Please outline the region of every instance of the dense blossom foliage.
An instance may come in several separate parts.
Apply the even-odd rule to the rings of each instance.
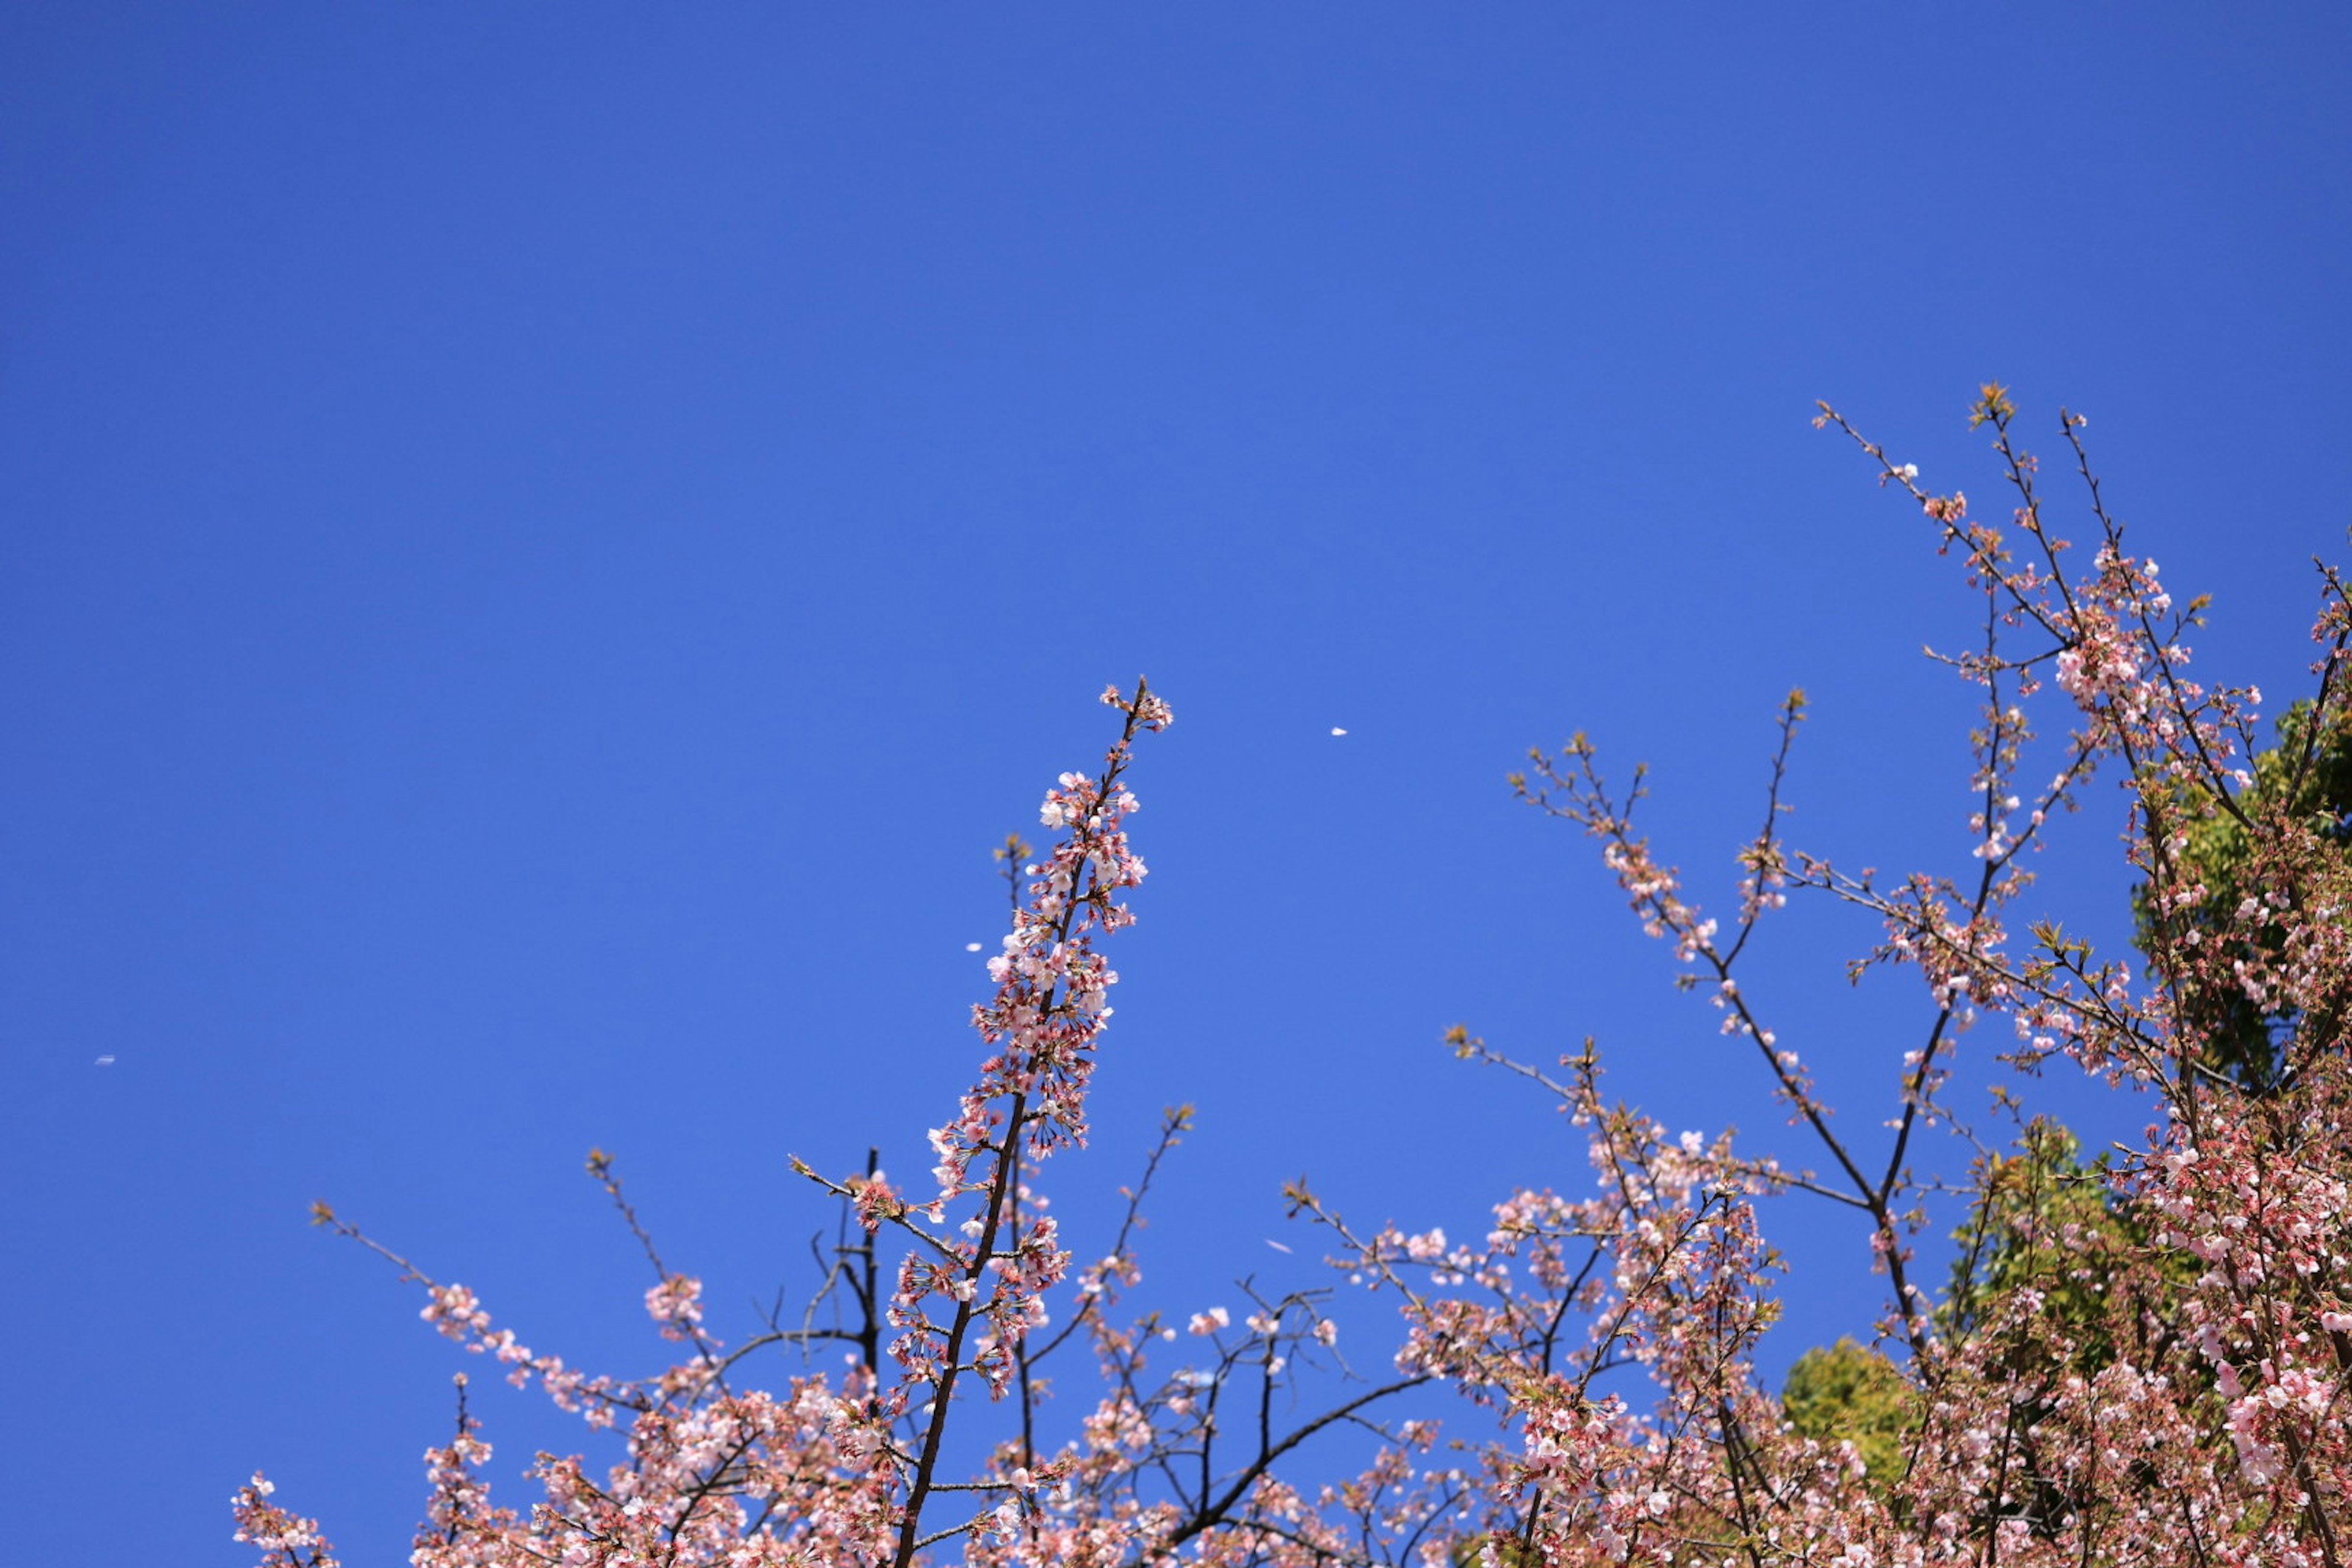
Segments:
[[[1003,1564],[1653,1564],[2205,1563],[2341,1568],[2352,1548],[2352,1077],[2344,1029],[2352,979],[2352,866],[2338,832],[2351,600],[2324,571],[2314,691],[2270,752],[2257,746],[2257,693],[2192,679],[2186,637],[2201,606],[2175,604],[2152,562],[2130,553],[2082,454],[2079,416],[2061,417],[2098,536],[2075,573],[1999,386],[1975,406],[2018,499],[2001,526],[1853,437],[1924,513],[1984,605],[1982,643],[1948,661],[1984,692],[1969,782],[1974,853],[1964,875],[1854,873],[1786,843],[1781,794],[1805,700],[1786,702],[1762,827],[1740,847],[1737,900],[1712,916],[1632,823],[1643,781],[1612,791],[1581,735],[1514,782],[1527,800],[1591,833],[1642,924],[1666,944],[1818,1155],[1802,1167],[1662,1125],[1605,1098],[1595,1049],[1538,1068],[1454,1028],[1455,1051],[1531,1079],[1587,1133],[1593,1183],[1504,1196],[1483,1236],[1355,1225],[1302,1183],[1288,1196],[1324,1232],[1347,1289],[1202,1302],[1181,1322],[1119,1306],[1139,1278],[1135,1214],[1190,1112],[1173,1110],[1109,1251],[1076,1263],[1036,1187],[1045,1161],[1087,1133],[1086,1100],[1116,979],[1094,944],[1132,920],[1120,898],[1144,877],[1125,834],[1131,744],[1171,716],[1147,688],[1105,694],[1126,721],[1100,771],[1063,775],[1041,811],[1052,847],[1008,847],[1014,918],[975,1020],[988,1055],[932,1142],[939,1164],[911,1190],[874,1170],[818,1181],[860,1227],[827,1285],[851,1310],[847,1329],[771,1329],[730,1352],[704,1326],[698,1283],[659,1258],[601,1153],[590,1160],[654,1263],[647,1310],[684,1359],[649,1383],[588,1376],[522,1344],[463,1287],[425,1279],[425,1320],[625,1445],[615,1461],[541,1455],[527,1514],[491,1503],[488,1446],[461,1398],[453,1438],[426,1455],[430,1498],[415,1568]],[[1878,1148],[1843,1131],[1740,964],[1756,931],[1802,893],[1865,911],[1879,933],[1858,964],[1915,971],[1924,1012]],[[2075,1068],[2145,1093],[2156,1120],[2138,1144],[2087,1163],[2063,1127],[2022,1119],[2016,1149],[1979,1151],[1946,1289],[1918,1277],[1928,1184],[1913,1173],[1923,1137],[1950,1125],[1953,1062],[1972,1026],[2000,1021],[2024,1066]],[[1803,1359],[1784,1394],[1760,1383],[1755,1350],[1777,1312],[1759,1201],[1787,1192],[1841,1204],[1866,1220],[1885,1309],[1879,1348],[1847,1342]],[[2028,857],[2103,768],[2126,792],[2145,964],[2098,954],[2052,921],[2019,921]],[[329,1568],[332,1549],[257,1476],[236,1499],[238,1534],[269,1568]],[[852,1347],[845,1369],[745,1386],[751,1352],[831,1336]],[[1063,1352],[1091,1357],[1096,1384],[1066,1424],[1047,1420],[1044,1364]],[[2029,715],[2054,689],[2067,733],[2037,745]]]

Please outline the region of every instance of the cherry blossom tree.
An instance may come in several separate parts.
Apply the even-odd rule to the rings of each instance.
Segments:
[[[1190,1112],[1171,1111],[1108,1251],[1081,1263],[1063,1242],[1041,1187],[1054,1154],[1081,1139],[1117,977],[1097,948],[1123,927],[1145,868],[1127,838],[1133,745],[1171,717],[1148,686],[1105,693],[1123,723],[1099,769],[1063,774],[1043,803],[1047,849],[1007,843],[1012,924],[975,1018],[985,1059],[931,1140],[939,1163],[922,1184],[803,1169],[849,1216],[823,1291],[839,1318],[770,1323],[730,1349],[705,1322],[698,1281],[665,1262],[601,1152],[589,1161],[653,1265],[646,1308],[678,1360],[643,1383],[590,1374],[528,1347],[461,1285],[438,1283],[321,1205],[318,1220],[382,1253],[424,1290],[425,1321],[580,1417],[618,1457],[541,1456],[527,1511],[491,1501],[488,1446],[460,1390],[455,1434],[430,1452],[415,1568],[673,1564],[2344,1564],[2352,1547],[2352,864],[2342,840],[2351,600],[2335,572],[2320,572],[2314,687],[2267,752],[2257,745],[2258,692],[2192,679],[2188,642],[2203,604],[2177,602],[2107,509],[2070,413],[2056,432],[2081,483],[2087,548],[2063,540],[2006,391],[1988,385],[1973,408],[2013,498],[1995,524],[1822,410],[1921,515],[1982,606],[1982,640],[1946,660],[1983,699],[1971,742],[1972,857],[1962,870],[1885,878],[1808,854],[1783,833],[1787,763],[1807,712],[1801,691],[1782,705],[1759,829],[1738,844],[1734,895],[1715,913],[1634,826],[1644,777],[1613,786],[1582,735],[1513,780],[1523,798],[1597,839],[1602,863],[1804,1141],[1801,1157],[1665,1128],[1607,1097],[1598,1050],[1531,1064],[1457,1026],[1451,1046],[1552,1096],[1587,1135],[1591,1177],[1501,1195],[1481,1236],[1358,1222],[1301,1182],[1287,1197],[1328,1237],[1333,1287],[1202,1307],[1181,1322],[1125,1305],[1140,1275],[1135,1221]],[[1854,965],[1916,974],[1923,1016],[1874,1142],[1840,1128],[1746,957],[1794,898],[1860,913],[1874,933]],[[2014,1147],[1975,1149],[1948,1278],[1934,1289],[1918,1252],[1938,1183],[1919,1173],[1928,1139],[1952,1136],[1960,1053],[1992,1033],[2026,1068],[2091,1074],[2148,1107],[2145,1135],[2093,1159],[2062,1126],[2021,1111]],[[1758,1373],[1758,1343],[1778,1313],[1765,1204],[1784,1197],[1853,1210],[1872,1236],[1858,1279],[1885,1306],[1878,1342],[1814,1352],[1778,1394]],[[2032,908],[2029,858],[2104,773],[2124,794],[2142,960],[2102,953]],[[332,1548],[258,1476],[235,1500],[237,1531],[267,1568],[329,1568]],[[761,1371],[823,1341],[846,1352],[839,1370]],[[1081,1398],[1046,1405],[1048,1374]]]

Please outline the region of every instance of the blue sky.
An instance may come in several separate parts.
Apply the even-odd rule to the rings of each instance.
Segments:
[[[1185,1310],[1309,1274],[1315,1240],[1282,1227],[1278,1184],[1302,1173],[1350,1215],[1470,1232],[1514,1183],[1583,1188],[1583,1152],[1545,1105],[1438,1043],[1455,1020],[1538,1059],[1597,1035],[1617,1089],[1669,1123],[1804,1154],[1572,831],[1512,805],[1502,779],[1528,747],[1587,729],[1617,769],[1651,763],[1657,843],[1719,898],[1759,808],[1775,700],[1802,684],[1815,706],[1793,773],[1798,842],[1878,867],[1965,867],[1968,692],[1916,652],[1967,637],[1972,606],[1921,522],[1809,416],[1828,396],[1942,488],[1998,490],[1964,408],[1979,380],[2010,382],[2035,440],[2081,408],[2110,497],[2177,591],[2215,595],[2206,673],[2297,689],[2317,553],[2343,553],[2352,25],[2336,6],[1413,5],[992,8],[17,5],[0,17],[0,689],[1,1007],[12,1382],[13,1551],[27,1562],[236,1563],[225,1500],[259,1466],[361,1563],[403,1561],[459,1360],[379,1262],[303,1225],[320,1196],[577,1363],[650,1371],[642,1263],[580,1166],[608,1147],[673,1261],[704,1275],[722,1335],[809,1284],[806,1237],[827,1221],[784,1163],[916,1168],[977,1055],[964,1021],[1002,907],[987,849],[1108,738],[1097,690],[1147,671],[1179,717],[1139,758],[1137,846],[1150,862],[1099,1083],[1095,1145],[1051,1173],[1081,1248],[1170,1101],[1198,1104],[1149,1241],[1150,1288]],[[1763,939],[1757,990],[1866,1136],[1927,1015],[1909,981],[1843,982],[1867,927],[1801,906]],[[1796,1201],[1767,1215],[1796,1268],[1769,1365],[1875,1316],[1859,1229]],[[2048,858],[2050,907],[2113,939],[2127,920],[2105,798]],[[482,1399],[505,1473],[571,1433],[499,1389]],[[2050,1104],[2114,1134],[2147,1114],[2053,1080]]]

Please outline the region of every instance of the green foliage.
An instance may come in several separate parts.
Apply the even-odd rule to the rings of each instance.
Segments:
[[[1992,1158],[1978,1169],[1979,1202],[1954,1235],[1958,1248],[1945,1295],[1933,1314],[1938,1334],[1954,1342],[1987,1332],[2030,1338],[2020,1345],[2020,1397],[2033,1407],[2049,1384],[2069,1373],[2091,1377],[2122,1355],[2154,1365],[2177,1329],[2178,1307],[2196,1271],[2187,1256],[2163,1258],[2156,1270],[2137,1268],[2158,1251],[2148,1224],[2116,1189],[2103,1158],[2085,1163],[2074,1135],[2056,1121],[2040,1120],[2028,1126],[2015,1153]],[[1851,1440],[1867,1467],[1866,1484],[1883,1497],[1905,1473],[1909,1439],[1918,1426],[1921,1395],[1907,1373],[1887,1356],[1843,1338],[1833,1346],[1811,1350],[1793,1365],[1782,1395],[1784,1413],[1798,1434],[1828,1444]],[[2021,1300],[2039,1304],[2022,1319],[2015,1311]]]
[[[1866,1467],[1866,1484],[1882,1493],[1902,1477],[1906,1467],[1905,1438],[1916,1425],[1916,1396],[1909,1380],[1889,1358],[1848,1338],[1841,1338],[1832,1347],[1810,1349],[1791,1368],[1783,1394],[1784,1413],[1799,1435],[1830,1445],[1851,1440]]]
[[[2152,1245],[2147,1227],[2116,1199],[2106,1174],[2105,1158],[2084,1164],[2075,1135],[2053,1120],[2041,1119],[2027,1127],[2018,1153],[1996,1158],[1979,1171],[1979,1202],[1954,1235],[1958,1247],[1946,1296],[1936,1311],[1939,1331],[1961,1338],[1982,1329],[1991,1310],[2026,1289],[2039,1292],[2038,1320],[2056,1339],[2073,1344],[2078,1370],[2093,1372],[2115,1360],[2109,1281]]]
[[[2199,947],[2218,956],[2214,968],[2226,974],[2230,962],[2281,959],[2284,926],[2270,923],[2250,940],[2237,912],[2243,901],[2273,890],[2254,849],[2258,838],[2235,814],[2190,810],[2179,791],[2147,791],[2157,809],[2173,808],[2174,826],[2188,841],[2175,852],[2180,883],[2205,886],[2205,899],[2175,913],[2172,931],[2159,933],[2146,883],[2134,889],[2137,944],[2159,963],[2163,948],[2194,931]],[[2238,808],[2250,820],[2308,831],[2352,861],[2352,710],[2337,702],[2315,727],[2315,704],[2307,699],[2292,706],[2278,721],[2279,743],[2254,757],[2252,781],[2237,796]],[[2217,982],[2185,990],[2181,1002],[2183,1031],[2207,1042],[2203,1064],[2256,1094],[2274,1088],[2297,1031],[2314,1021],[2332,1038],[2341,1020],[2305,1020],[2291,1004],[2265,1010],[2239,988]]]

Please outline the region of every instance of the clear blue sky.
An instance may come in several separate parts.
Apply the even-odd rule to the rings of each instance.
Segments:
[[[872,1141],[909,1173],[976,1056],[964,1019],[1002,905],[986,851],[1107,737],[1099,689],[1146,670],[1180,716],[1138,763],[1143,921],[1122,938],[1094,1149],[1052,1172],[1081,1247],[1167,1101],[1199,1104],[1151,1238],[1150,1285],[1186,1310],[1305,1272],[1314,1240],[1281,1228],[1277,1184],[1302,1172],[1350,1215],[1470,1232],[1513,1182],[1583,1187],[1583,1152],[1542,1104],[1437,1043],[1454,1020],[1538,1058],[1597,1034],[1620,1089],[1667,1121],[1804,1154],[1571,832],[1510,804],[1502,779],[1528,746],[1589,729],[1618,765],[1652,762],[1660,845],[1718,895],[1756,816],[1774,700],[1801,683],[1816,701],[1794,778],[1799,841],[1883,867],[1964,866],[1967,692],[1916,653],[1965,637],[1971,606],[1919,521],[1808,416],[1830,396],[1940,485],[1997,490],[1963,411],[1979,380],[2011,382],[2036,438],[2080,407],[2116,505],[2178,590],[2216,595],[2206,671],[2295,689],[2316,552],[2343,553],[2352,315],[2352,24],[2339,6],[818,6],[15,5],[0,19],[0,1173],[7,1184],[10,1556],[26,1563],[236,1564],[225,1501],[261,1465],[362,1563],[402,1562],[459,1361],[383,1266],[302,1223],[323,1196],[551,1351],[625,1373],[654,1367],[641,1262],[579,1168],[592,1143],[613,1149],[674,1261],[706,1276],[719,1332],[810,1283],[804,1240],[827,1218],[786,1173],[787,1152],[845,1169]],[[1868,928],[1802,908],[1766,942],[1757,990],[1867,1133],[1925,1015],[1913,984],[1839,978]],[[1771,1364],[1875,1315],[1861,1235],[1841,1213],[1788,1203],[1767,1221],[1799,1264]],[[2050,858],[2059,909],[2111,937],[2126,924],[2109,806]],[[571,1432],[499,1388],[482,1398],[505,1474]],[[2065,1092],[2067,1113],[2121,1131],[2145,1114]]]

